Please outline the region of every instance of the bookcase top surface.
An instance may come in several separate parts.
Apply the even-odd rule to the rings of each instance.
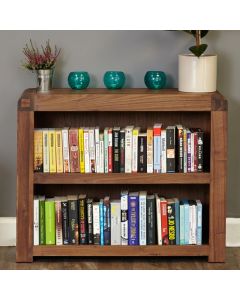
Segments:
[[[206,111],[227,110],[227,101],[219,92],[209,93],[188,93],[180,92],[176,89],[151,90],[144,88],[138,88],[114,90],[110,90],[103,88],[79,90],[75,90],[65,88],[61,89],[53,89],[46,93],[38,93],[36,89],[28,89],[24,91],[18,103],[18,110],[31,111]]]

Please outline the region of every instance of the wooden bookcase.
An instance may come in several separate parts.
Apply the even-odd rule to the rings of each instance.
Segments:
[[[92,89],[77,91],[66,89],[56,89],[46,93],[37,93],[35,89],[29,89],[24,92],[18,103],[17,165],[17,239],[16,262],[32,262],[34,257],[41,256],[207,256],[209,262],[225,262],[225,229],[227,145],[227,101],[218,93],[183,93],[173,89],[156,91],[145,89],[124,89],[120,90]],[[159,193],[166,196],[186,197],[201,200],[203,204],[203,245],[169,246],[103,246],[89,245],[33,246],[33,197],[35,193],[51,196],[86,192],[91,196],[102,196],[107,194],[118,195],[123,188],[127,188],[132,191],[145,190]],[[205,168],[204,173],[146,174],[82,174],[78,173],[60,174],[33,173],[33,136],[34,128],[45,128],[93,126],[105,127],[135,125],[144,129],[160,121],[166,126],[178,123],[188,127],[201,127],[206,133],[204,153]]]

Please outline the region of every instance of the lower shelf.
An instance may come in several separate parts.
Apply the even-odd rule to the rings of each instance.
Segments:
[[[48,246],[42,245],[44,246],[33,246],[33,256],[97,256],[208,256],[209,252],[209,245],[190,245],[182,246],[184,245],[170,246],[160,246],[156,245],[148,246],[110,246],[88,245],[80,245]]]

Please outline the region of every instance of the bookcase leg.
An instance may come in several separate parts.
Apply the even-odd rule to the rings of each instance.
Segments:
[[[212,111],[211,116],[211,174],[210,197],[210,217],[210,223],[209,238],[210,250],[208,260],[210,262],[225,262],[225,248],[226,226],[226,183],[227,179],[226,175],[227,163],[227,115],[226,111]]]
[[[34,113],[31,111],[18,111],[18,122],[17,145],[17,210],[16,214],[17,216],[17,224],[16,255],[16,262],[33,262],[32,250],[33,252],[33,141],[34,119]]]

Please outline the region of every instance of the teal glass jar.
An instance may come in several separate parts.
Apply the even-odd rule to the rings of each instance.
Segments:
[[[73,89],[81,90],[82,89],[86,89],[88,86],[90,82],[90,78],[88,72],[84,71],[77,71],[73,72],[70,72],[68,76],[68,82],[69,86]]]
[[[166,76],[164,72],[160,71],[147,71],[144,78],[144,81],[146,85],[149,89],[163,89],[166,85]]]
[[[104,85],[109,89],[120,89],[124,86],[125,82],[125,76],[124,72],[120,71],[107,71],[104,75],[103,82],[104,80]]]

